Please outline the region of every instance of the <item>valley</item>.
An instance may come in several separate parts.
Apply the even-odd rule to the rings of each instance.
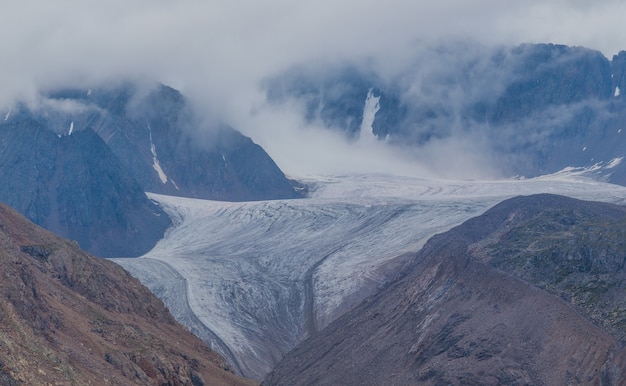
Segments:
[[[435,180],[379,175],[316,176],[301,180],[311,189],[310,197],[304,199],[231,203],[150,194],[150,198],[160,203],[175,223],[153,250],[138,258],[113,259],[139,279],[164,301],[174,316],[226,358],[242,375],[261,380],[286,353],[307,336],[313,335],[389,281],[407,263],[408,253],[418,251],[429,238],[485,211],[502,200],[518,195],[553,193],[587,200],[626,203],[626,188],[599,182],[588,177],[589,170],[571,169],[556,174],[524,180],[474,181]]]

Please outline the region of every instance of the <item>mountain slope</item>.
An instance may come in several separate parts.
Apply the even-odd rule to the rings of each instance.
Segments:
[[[145,191],[179,196],[232,201],[295,198],[300,197],[292,184],[264,150],[250,139],[227,125],[219,122],[205,122],[194,113],[185,97],[178,90],[162,85],[156,85],[146,90],[129,82],[120,86],[90,90],[63,90],[50,93],[46,108],[33,113],[41,120],[45,120],[50,128],[60,134],[67,134],[69,126],[76,132],[90,127],[99,134],[131,175],[138,181]],[[58,109],[63,104],[73,104],[73,109]]]
[[[209,350],[201,341],[175,322],[163,304],[135,279],[114,263],[87,255],[72,242],[60,238],[34,225],[5,205],[0,203],[0,271],[4,277],[0,281],[0,383],[8,385],[29,384],[54,384],[87,385],[91,384],[140,385],[166,384],[195,385],[218,384],[229,385],[250,383],[225,370],[227,366],[219,356]]]
[[[585,242],[585,246],[598,252],[586,255],[594,268],[586,269],[572,251],[580,230],[591,225],[602,234],[610,235],[616,223],[626,221],[626,209],[613,205],[579,201],[553,195],[538,195],[507,200],[482,215],[431,239],[414,258],[414,264],[404,276],[331,324],[317,335],[299,345],[282,360],[263,383],[268,385],[299,384],[503,384],[621,384],[626,366],[626,352],[623,347],[623,316],[615,311],[623,309],[623,297],[618,288],[623,288],[623,238],[609,236]],[[612,275],[613,282],[603,290],[591,284],[604,274],[599,267],[618,268]],[[538,246],[549,240],[553,252],[559,250],[558,254],[542,255]],[[621,267],[611,262],[621,260]]]
[[[0,180],[5,181],[0,188],[0,199],[15,208],[36,223],[63,236],[77,240],[81,246],[92,253],[102,257],[119,256],[138,256],[149,250],[171,224],[170,220],[160,207],[148,199],[140,186],[124,169],[103,141],[90,129],[59,137],[35,120],[24,120],[14,123],[0,124]]]

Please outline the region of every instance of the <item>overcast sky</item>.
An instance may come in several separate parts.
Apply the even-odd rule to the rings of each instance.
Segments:
[[[262,134],[256,138],[249,116],[262,103],[258,88],[258,81],[296,63],[375,59],[392,67],[402,62],[416,45],[450,39],[470,39],[486,44],[515,44],[527,42],[548,42],[587,46],[601,51],[609,57],[626,47],[626,29],[624,25],[626,1],[546,0],[511,1],[503,0],[442,0],[432,1],[398,0],[375,1],[369,0],[262,0],[118,0],[100,1],[74,0],[5,2],[0,13],[0,105],[8,105],[16,97],[29,97],[39,88],[69,85],[87,85],[120,77],[137,77],[164,82],[180,90],[197,104],[209,106],[238,125],[240,129],[269,148]],[[256,123],[281,124],[266,117]]]

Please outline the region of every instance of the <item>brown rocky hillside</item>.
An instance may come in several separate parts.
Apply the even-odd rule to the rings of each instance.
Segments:
[[[160,300],[119,266],[109,261],[93,257],[80,250],[76,244],[39,228],[5,205],[0,204],[0,385],[243,385],[255,383],[236,376],[223,359],[213,352],[201,341],[176,322]]]
[[[413,256],[414,263],[405,275],[329,325],[316,336],[309,338],[287,354],[264,381],[265,385],[602,385],[626,385],[626,241],[626,208],[607,204],[587,202],[551,195],[537,195],[507,200],[482,215],[430,240],[421,251]]]

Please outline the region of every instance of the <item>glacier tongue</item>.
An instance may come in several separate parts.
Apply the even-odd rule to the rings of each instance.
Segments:
[[[405,252],[418,250],[428,238],[483,212],[502,200],[519,194],[554,193],[580,198],[625,203],[626,188],[588,180],[572,172],[525,180],[488,181],[443,181],[401,177],[365,175],[315,177],[305,181],[315,188],[311,198],[296,200],[227,203],[150,194],[151,198],[160,202],[176,223],[152,251],[138,259],[115,259],[162,298],[176,317],[223,355],[246,376],[261,380],[282,356],[308,335],[315,333],[373,291],[386,278],[380,271],[385,264]]]

